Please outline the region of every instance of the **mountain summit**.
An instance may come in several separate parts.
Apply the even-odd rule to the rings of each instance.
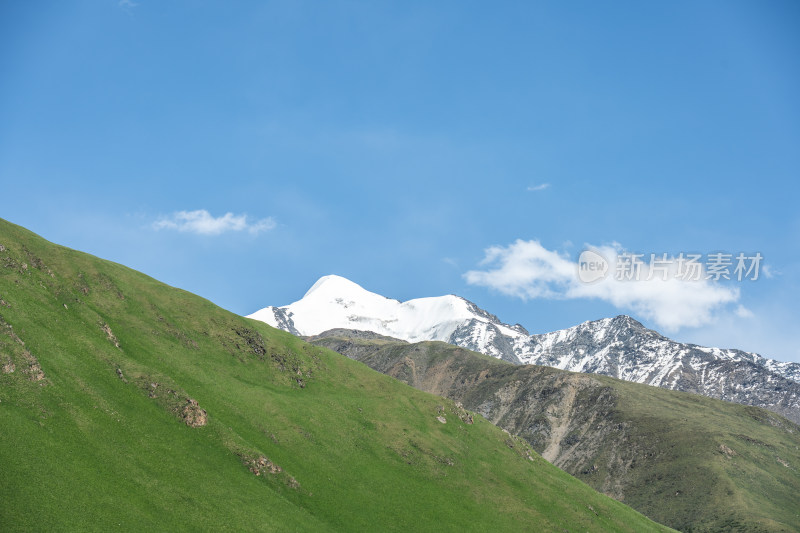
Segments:
[[[455,295],[414,299],[402,302],[370,292],[348,279],[333,274],[321,278],[308,290],[302,299],[285,307],[267,307],[248,316],[297,335],[306,336],[316,335],[325,331],[338,328],[370,331],[410,342],[437,340],[454,343],[453,338],[462,332],[465,324],[471,324],[475,333],[482,326],[507,336],[528,335],[522,327],[503,324],[494,316],[478,308],[475,304]]]
[[[443,341],[517,364],[544,365],[577,372],[594,373],[670,389],[691,392],[729,401],[768,408],[800,423],[800,364],[781,362],[765,358],[757,354],[733,349],[710,348],[673,341],[626,315],[586,322],[570,328],[549,333],[531,335],[522,326],[505,324],[492,314],[463,298],[453,295],[415,299],[402,302],[373,293],[343,277],[332,275],[320,278],[299,301],[283,307],[267,307],[248,316],[299,336],[313,336],[335,328],[366,331],[411,342],[431,340]]]

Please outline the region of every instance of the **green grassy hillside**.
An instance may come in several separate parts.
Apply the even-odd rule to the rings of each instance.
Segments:
[[[382,531],[666,531],[621,503],[600,494],[543,460],[520,438],[515,439],[476,415],[472,424],[469,414],[449,401],[419,391],[328,350],[225,311],[196,296],[165,285],[125,267],[54,245],[19,227],[0,220],[0,530]]]
[[[655,520],[684,531],[800,531],[800,427],[771,411],[599,376],[573,373],[546,367],[517,366],[444,343],[430,342],[411,344],[395,340],[361,338],[343,329],[312,339],[317,344],[328,347],[426,391],[448,397],[481,414],[504,429],[527,440],[542,456],[599,490],[617,498]]]

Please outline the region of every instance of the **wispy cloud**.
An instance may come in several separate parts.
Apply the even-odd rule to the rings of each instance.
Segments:
[[[532,185],[528,186],[526,190],[529,192],[534,192],[541,191],[547,189],[551,186],[550,183],[541,183],[543,184]]]
[[[583,283],[578,276],[578,263],[564,254],[546,249],[537,241],[518,240],[507,246],[494,246],[487,249],[480,269],[466,272],[463,276],[469,284],[488,287],[507,295],[524,299],[601,299],[620,309],[631,310],[645,318],[650,319],[668,331],[674,331],[683,327],[696,327],[712,322],[716,312],[739,300],[740,292],[738,288],[724,286],[705,279],[705,272],[701,271],[701,279],[692,281],[677,278],[669,271],[663,280],[661,268],[655,268],[651,277],[651,265],[645,261],[640,265],[639,280],[618,279],[616,258],[625,251],[619,244],[591,248],[607,260],[610,275],[593,283]],[[749,312],[740,305],[735,313],[744,318]]]
[[[460,267],[459,266],[457,260],[449,257],[445,257],[441,259],[444,263],[456,268]]]
[[[769,264],[765,264],[761,266],[761,272],[764,276],[766,278],[771,279],[775,277],[776,275],[780,275],[781,273],[777,271],[775,271]]]
[[[137,7],[140,4],[131,0],[119,0],[118,2],[118,6],[124,9],[129,9]]]
[[[270,217],[250,222],[246,214],[236,215],[230,212],[218,217],[214,217],[206,210],[195,210],[193,211],[178,211],[153,223],[153,228],[157,230],[168,229],[204,235],[217,235],[227,232],[237,232],[246,231],[253,235],[273,229],[276,225],[274,219]]]

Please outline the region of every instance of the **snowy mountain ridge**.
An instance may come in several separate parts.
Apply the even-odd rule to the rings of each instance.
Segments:
[[[510,326],[500,323],[499,319],[479,309],[475,304],[455,295],[421,298],[400,302],[368,291],[351,281],[339,276],[329,275],[321,278],[308,290],[301,300],[284,307],[267,307],[248,316],[297,335],[306,336],[315,335],[327,330],[338,328],[365,330],[411,342],[438,340],[448,342],[456,330],[466,322],[473,320],[489,324],[495,324],[504,335],[516,336],[528,334],[521,326]]]
[[[687,391],[734,402],[765,407],[800,423],[800,364],[771,360],[754,353],[731,349],[709,348],[674,341],[646,328],[633,318],[623,315],[583,323],[573,327],[548,333],[531,335],[520,325],[509,325],[465,299],[454,295],[413,299],[403,303],[368,291],[346,278],[333,275],[319,279],[299,301],[283,307],[267,307],[248,316],[299,336],[313,336],[332,329],[346,329],[367,331],[411,342],[434,340],[446,342],[518,364],[544,365],[577,372],[602,374],[621,379],[670,389]]]

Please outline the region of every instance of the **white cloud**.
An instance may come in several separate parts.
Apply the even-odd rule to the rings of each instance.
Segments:
[[[124,9],[133,8],[137,7],[139,4],[131,0],[119,0],[118,5],[120,7]]]
[[[480,264],[491,269],[468,271],[464,276],[468,283],[493,288],[505,294],[522,298],[556,298],[563,293],[577,272],[576,266],[558,252],[546,250],[538,241],[526,241],[519,240],[507,247],[495,246],[485,249],[485,257]]]
[[[543,183],[541,184],[528,186],[527,189],[528,192],[532,192],[541,191],[546,189],[550,187],[550,183]]]
[[[160,219],[153,224],[154,229],[173,229],[183,232],[188,232],[203,235],[217,235],[231,231],[246,231],[255,234],[272,229],[276,226],[275,220],[270,217],[252,222],[248,222],[247,214],[235,215],[229,212],[222,216],[214,217],[206,210],[197,210],[193,211],[178,211],[167,217]]]
[[[617,257],[626,251],[618,244],[591,248],[608,261],[608,276],[593,283],[583,283],[578,276],[578,264],[566,255],[546,249],[537,241],[518,240],[507,247],[495,246],[488,248],[481,264],[485,269],[469,271],[463,275],[468,283],[491,288],[508,295],[525,299],[601,299],[620,309],[631,310],[652,321],[670,332],[688,326],[695,327],[711,322],[715,312],[739,300],[739,289],[724,286],[705,279],[705,270],[701,268],[699,280],[691,281],[676,278],[677,262],[667,262],[664,272],[656,265],[651,265],[649,257],[642,257],[638,278],[629,280],[617,279]],[[742,307],[741,313],[750,312]]]

